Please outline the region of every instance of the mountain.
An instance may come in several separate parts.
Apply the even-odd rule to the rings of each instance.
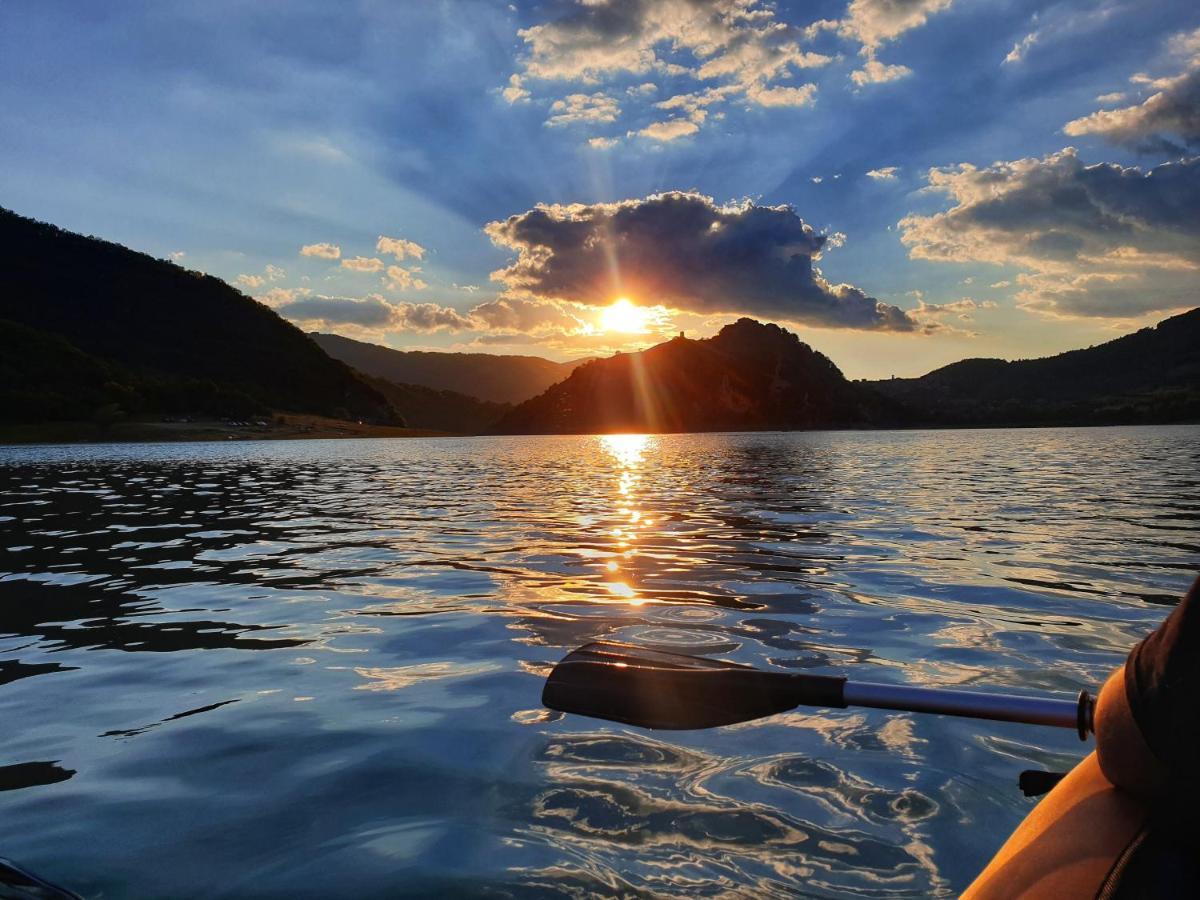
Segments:
[[[363,379],[387,399],[409,427],[470,434],[484,433],[504,414],[512,408],[511,404],[487,401],[463,394],[426,387],[421,385],[401,384],[363,374]]]
[[[692,340],[680,337],[638,353],[622,354],[581,365],[564,381],[512,410],[493,429],[500,433],[562,433],[661,432],[819,428],[902,423],[903,414],[898,405],[864,386],[848,381],[829,359],[780,327],[743,318],[708,339]]]
[[[1200,421],[1200,307],[1126,336],[1092,347],[1033,360],[968,359],[948,365],[918,378],[869,382],[872,388],[908,406],[917,418],[933,424],[958,425],[1114,424]]]
[[[400,351],[331,334],[314,333],[309,336],[327,353],[363,373],[397,383],[423,386],[465,394],[498,403],[518,403],[536,395],[567,376],[586,359],[560,363],[538,357],[479,353]]]
[[[0,340],[6,348],[0,417],[15,421],[18,406],[25,416],[77,416],[93,403],[136,414],[170,412],[242,415],[271,409],[390,423],[398,420],[385,398],[340,362],[330,358],[301,331],[270,310],[217,279],[100,239],[74,234],[0,208],[0,321]],[[32,342],[49,354],[42,360],[27,342]],[[62,362],[66,371],[49,364],[51,358]]]

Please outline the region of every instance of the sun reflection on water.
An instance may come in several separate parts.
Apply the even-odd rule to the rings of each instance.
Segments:
[[[615,434],[599,436],[600,447],[617,467],[617,493],[615,506],[618,522],[610,531],[615,544],[613,555],[603,565],[609,576],[605,586],[613,596],[634,606],[642,606],[646,601],[633,583],[636,541],[640,530],[651,526],[651,520],[643,519],[643,511],[638,508],[636,489],[642,478],[640,471],[646,453],[653,443],[652,436],[641,434]]]

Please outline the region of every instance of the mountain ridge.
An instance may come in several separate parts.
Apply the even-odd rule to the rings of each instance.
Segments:
[[[107,375],[101,405],[116,405],[131,413],[176,411],[244,414],[250,410],[275,409],[391,423],[397,419],[386,400],[342,363],[329,357],[301,331],[271,310],[218,279],[101,239],[73,233],[0,208],[0,267],[6,287],[0,294],[0,319],[49,338],[39,340],[63,357],[79,361],[63,344],[93,360]],[[9,391],[35,397],[42,387],[25,367],[11,365]],[[18,340],[10,325],[7,340]],[[70,395],[57,398],[71,407]]]
[[[586,359],[561,363],[535,356],[399,350],[334,334],[314,332],[309,335],[326,353],[365,374],[393,382],[450,391],[497,403],[518,403],[537,395],[565,377]]]
[[[960,360],[918,377],[862,382],[910,408],[916,415],[932,424],[957,425],[1112,424],[1147,422],[1200,421],[1200,307],[1104,343],[1036,359],[1014,360],[979,358]]]

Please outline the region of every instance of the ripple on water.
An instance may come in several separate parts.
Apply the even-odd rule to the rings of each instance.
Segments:
[[[1200,470],[1200,428],[502,438],[0,448],[0,722],[11,723],[0,751],[0,852],[88,896],[348,895],[956,897],[1030,806],[1015,787],[1021,768],[1066,769],[1084,749],[1069,731],[873,711],[804,709],[710,731],[653,733],[542,709],[543,678],[566,652],[593,639],[892,683],[993,686],[1018,692],[1091,690],[1176,601],[1200,563],[1195,471]]]

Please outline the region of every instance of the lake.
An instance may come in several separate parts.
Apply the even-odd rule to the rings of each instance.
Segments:
[[[1048,728],[864,710],[801,710],[742,725],[699,732],[653,732],[547,711],[539,705],[544,675],[571,648],[602,637],[754,664],[888,682],[1039,693],[1092,689],[1169,610],[1200,568],[1200,427],[496,438],[0,447],[0,853],[89,897],[744,896],[897,897],[957,896],[1033,804],[1016,787],[1021,769],[1071,767],[1088,749],[1073,733]]]

